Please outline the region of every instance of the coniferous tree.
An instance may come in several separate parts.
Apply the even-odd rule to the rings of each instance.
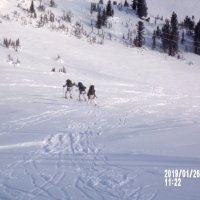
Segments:
[[[7,49],[9,46],[8,39],[6,38],[4,38],[4,44]]]
[[[127,0],[125,0],[124,7],[129,7],[129,4],[128,4]]]
[[[170,36],[170,25],[169,20],[166,20],[166,21],[162,28],[162,37],[161,35],[162,43],[162,48],[165,53],[169,48]]]
[[[169,54],[169,55],[174,56],[176,55],[174,54],[177,54],[179,49],[178,45],[179,39],[178,22],[176,13],[174,12],[172,13],[171,22],[171,26],[170,39]]]
[[[55,20],[55,16],[52,12],[50,15],[49,21],[52,22],[56,21]]]
[[[55,7],[55,3],[54,0],[50,0],[50,7]]]
[[[132,7],[133,10],[137,10],[137,0],[133,0]]]
[[[32,0],[31,4],[30,9],[29,8],[30,13],[35,13],[34,3],[33,0]]]
[[[189,30],[192,31],[193,31],[195,27],[195,23],[194,20],[190,20],[189,25]]]
[[[137,35],[134,41],[135,46],[140,47],[142,47],[144,43],[145,39],[144,41],[144,25],[142,21],[139,21],[137,25]]]
[[[114,9],[112,9],[111,14],[112,12],[112,16],[114,16]]]
[[[98,30],[101,29],[102,25],[102,17],[100,12],[98,12],[97,18],[96,27]]]
[[[105,26],[107,25],[107,18],[106,11],[107,10],[103,9],[102,14],[102,25]]]
[[[194,18],[193,16],[192,19],[190,17],[186,16],[186,18],[184,20],[183,24],[185,28],[190,30],[194,30],[195,25]]]
[[[154,30],[152,38],[152,49],[155,49],[156,47],[156,31]]]
[[[20,45],[19,37],[16,41],[16,46],[19,47]]]
[[[182,32],[181,43],[184,44],[185,40],[185,32],[184,31]]]
[[[103,0],[100,0],[99,3],[99,4],[103,4]]]
[[[36,18],[37,18],[37,15],[35,11],[33,17]]]
[[[138,0],[137,5],[137,13],[139,17],[139,18],[146,17],[147,16],[147,12],[148,8],[147,7],[146,0]]]
[[[183,24],[186,29],[190,29],[189,28],[190,19],[187,15],[184,20]]]
[[[109,0],[106,7],[106,14],[109,18],[109,16],[113,16],[113,11],[111,3],[111,0]]]
[[[200,20],[195,27],[194,36],[194,50],[195,54],[196,54],[200,55]]]
[[[157,26],[156,33],[156,37],[160,38],[162,34],[162,33],[159,26]]]

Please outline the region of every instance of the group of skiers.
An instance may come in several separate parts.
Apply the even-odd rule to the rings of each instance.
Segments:
[[[85,100],[83,101],[86,101],[87,100],[86,97],[86,87],[81,83],[83,82],[78,82],[78,84],[74,83],[69,79],[67,79],[65,84],[63,86],[64,89],[66,86],[65,97],[66,98],[68,98],[68,94],[69,94],[69,98],[72,98],[72,94],[73,86],[74,86],[78,87],[79,93],[79,101]],[[90,85],[89,89],[87,93],[88,100],[88,103],[94,103],[96,106],[96,102],[95,100],[96,96],[95,92],[94,85]]]

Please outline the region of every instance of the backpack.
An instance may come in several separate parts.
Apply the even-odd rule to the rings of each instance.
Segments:
[[[81,83],[83,82],[79,82],[78,85],[80,91],[85,91],[86,87]]]
[[[67,79],[66,83],[68,87],[72,87],[72,81],[69,79]]]
[[[87,96],[94,95],[95,95],[94,85],[91,85],[87,94]]]

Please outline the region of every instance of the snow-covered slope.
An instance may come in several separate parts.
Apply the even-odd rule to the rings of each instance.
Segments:
[[[141,49],[127,47],[117,40],[126,29],[119,21],[133,17],[131,24],[137,22],[137,17],[123,12],[116,11],[115,20],[116,24],[112,28],[104,31],[112,32],[114,39],[110,40],[106,39],[103,45],[89,43],[87,38],[78,39],[74,36],[61,31],[53,31],[47,26],[43,28],[34,28],[34,22],[23,26],[20,20],[15,18],[9,21],[3,18],[0,27],[0,42],[5,37],[15,39],[20,38],[21,48],[19,52],[0,46],[0,157],[1,162],[0,171],[0,199],[45,200],[142,200],[200,200],[199,188],[200,184],[200,178],[181,178],[181,187],[166,187],[164,170],[168,169],[199,170],[200,162],[200,134],[200,90],[199,67],[200,57],[190,53],[184,53],[184,61],[173,58],[147,48]],[[98,106],[77,101],[78,93],[76,86],[73,91],[73,99],[65,99],[62,86],[69,77],[76,83],[80,81],[88,87],[94,83],[96,90]],[[57,15],[64,10],[71,10],[74,14],[74,21],[80,21],[88,32],[90,28],[89,2],[83,1],[64,1],[58,0],[58,8],[52,8]],[[7,9],[1,9],[4,13],[16,10],[22,15],[26,15],[16,5],[20,2],[7,1]],[[8,58],[9,53],[15,62],[19,58],[21,64],[15,65]],[[66,69],[66,74],[58,72],[64,65]],[[50,72],[54,66],[57,72]]]

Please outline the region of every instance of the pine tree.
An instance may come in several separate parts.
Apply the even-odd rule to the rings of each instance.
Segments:
[[[137,35],[134,41],[135,45],[135,46],[140,47],[142,47],[144,43],[144,25],[142,21],[139,21],[137,25]]]
[[[55,16],[52,12],[50,15],[50,20],[49,18],[50,22],[54,22],[55,20]]]
[[[159,26],[157,26],[156,33],[156,37],[160,38],[162,33]]]
[[[109,16],[113,16],[113,12],[111,4],[111,0],[109,0],[106,7],[106,14],[109,18]]]
[[[103,0],[100,0],[99,3],[99,4],[103,4]]]
[[[137,0],[133,0],[132,7],[133,10],[137,10]]]
[[[19,47],[20,45],[19,37],[16,41],[16,46]]]
[[[124,7],[129,7],[129,4],[128,4],[127,0],[125,0]]]
[[[184,20],[183,24],[185,28],[190,30],[190,31],[194,30],[195,24],[194,20],[194,16],[193,15],[192,20],[190,17],[186,16]]]
[[[147,16],[147,12],[148,8],[147,7],[146,0],[138,0],[137,7],[137,13],[139,17],[139,18],[146,17]]]
[[[54,0],[50,0],[50,7],[55,7],[55,3]]]
[[[96,27],[98,30],[101,29],[102,25],[102,17],[100,12],[98,12],[97,18]]]
[[[194,50],[195,54],[196,54],[200,55],[200,20],[195,27],[194,36]]]
[[[177,54],[179,49],[178,45],[179,39],[178,22],[176,13],[174,12],[172,13],[171,22],[171,26],[170,41],[169,51],[169,55],[174,56],[176,55],[174,54]]]
[[[107,10],[103,9],[102,14],[102,25],[105,26],[107,25],[107,18],[106,11]]]
[[[152,38],[152,49],[155,49],[156,47],[156,31],[154,30]]]
[[[166,21],[162,28],[162,37],[161,35],[162,43],[162,48],[165,53],[169,48],[170,36],[170,25],[169,20],[166,20]]]
[[[112,16],[114,16],[114,10],[113,8],[111,12]]]
[[[4,40],[4,45],[7,47],[5,48],[9,48],[9,46],[8,39],[6,37]]]
[[[184,44],[185,40],[185,32],[184,31],[182,32],[181,43]]]
[[[187,15],[184,20],[183,24],[186,29],[190,29],[189,28],[190,19]]]
[[[29,8],[30,13],[35,13],[35,10],[33,0],[32,0],[31,4],[30,9]]]
[[[37,15],[35,11],[33,17],[36,18],[37,18]]]

